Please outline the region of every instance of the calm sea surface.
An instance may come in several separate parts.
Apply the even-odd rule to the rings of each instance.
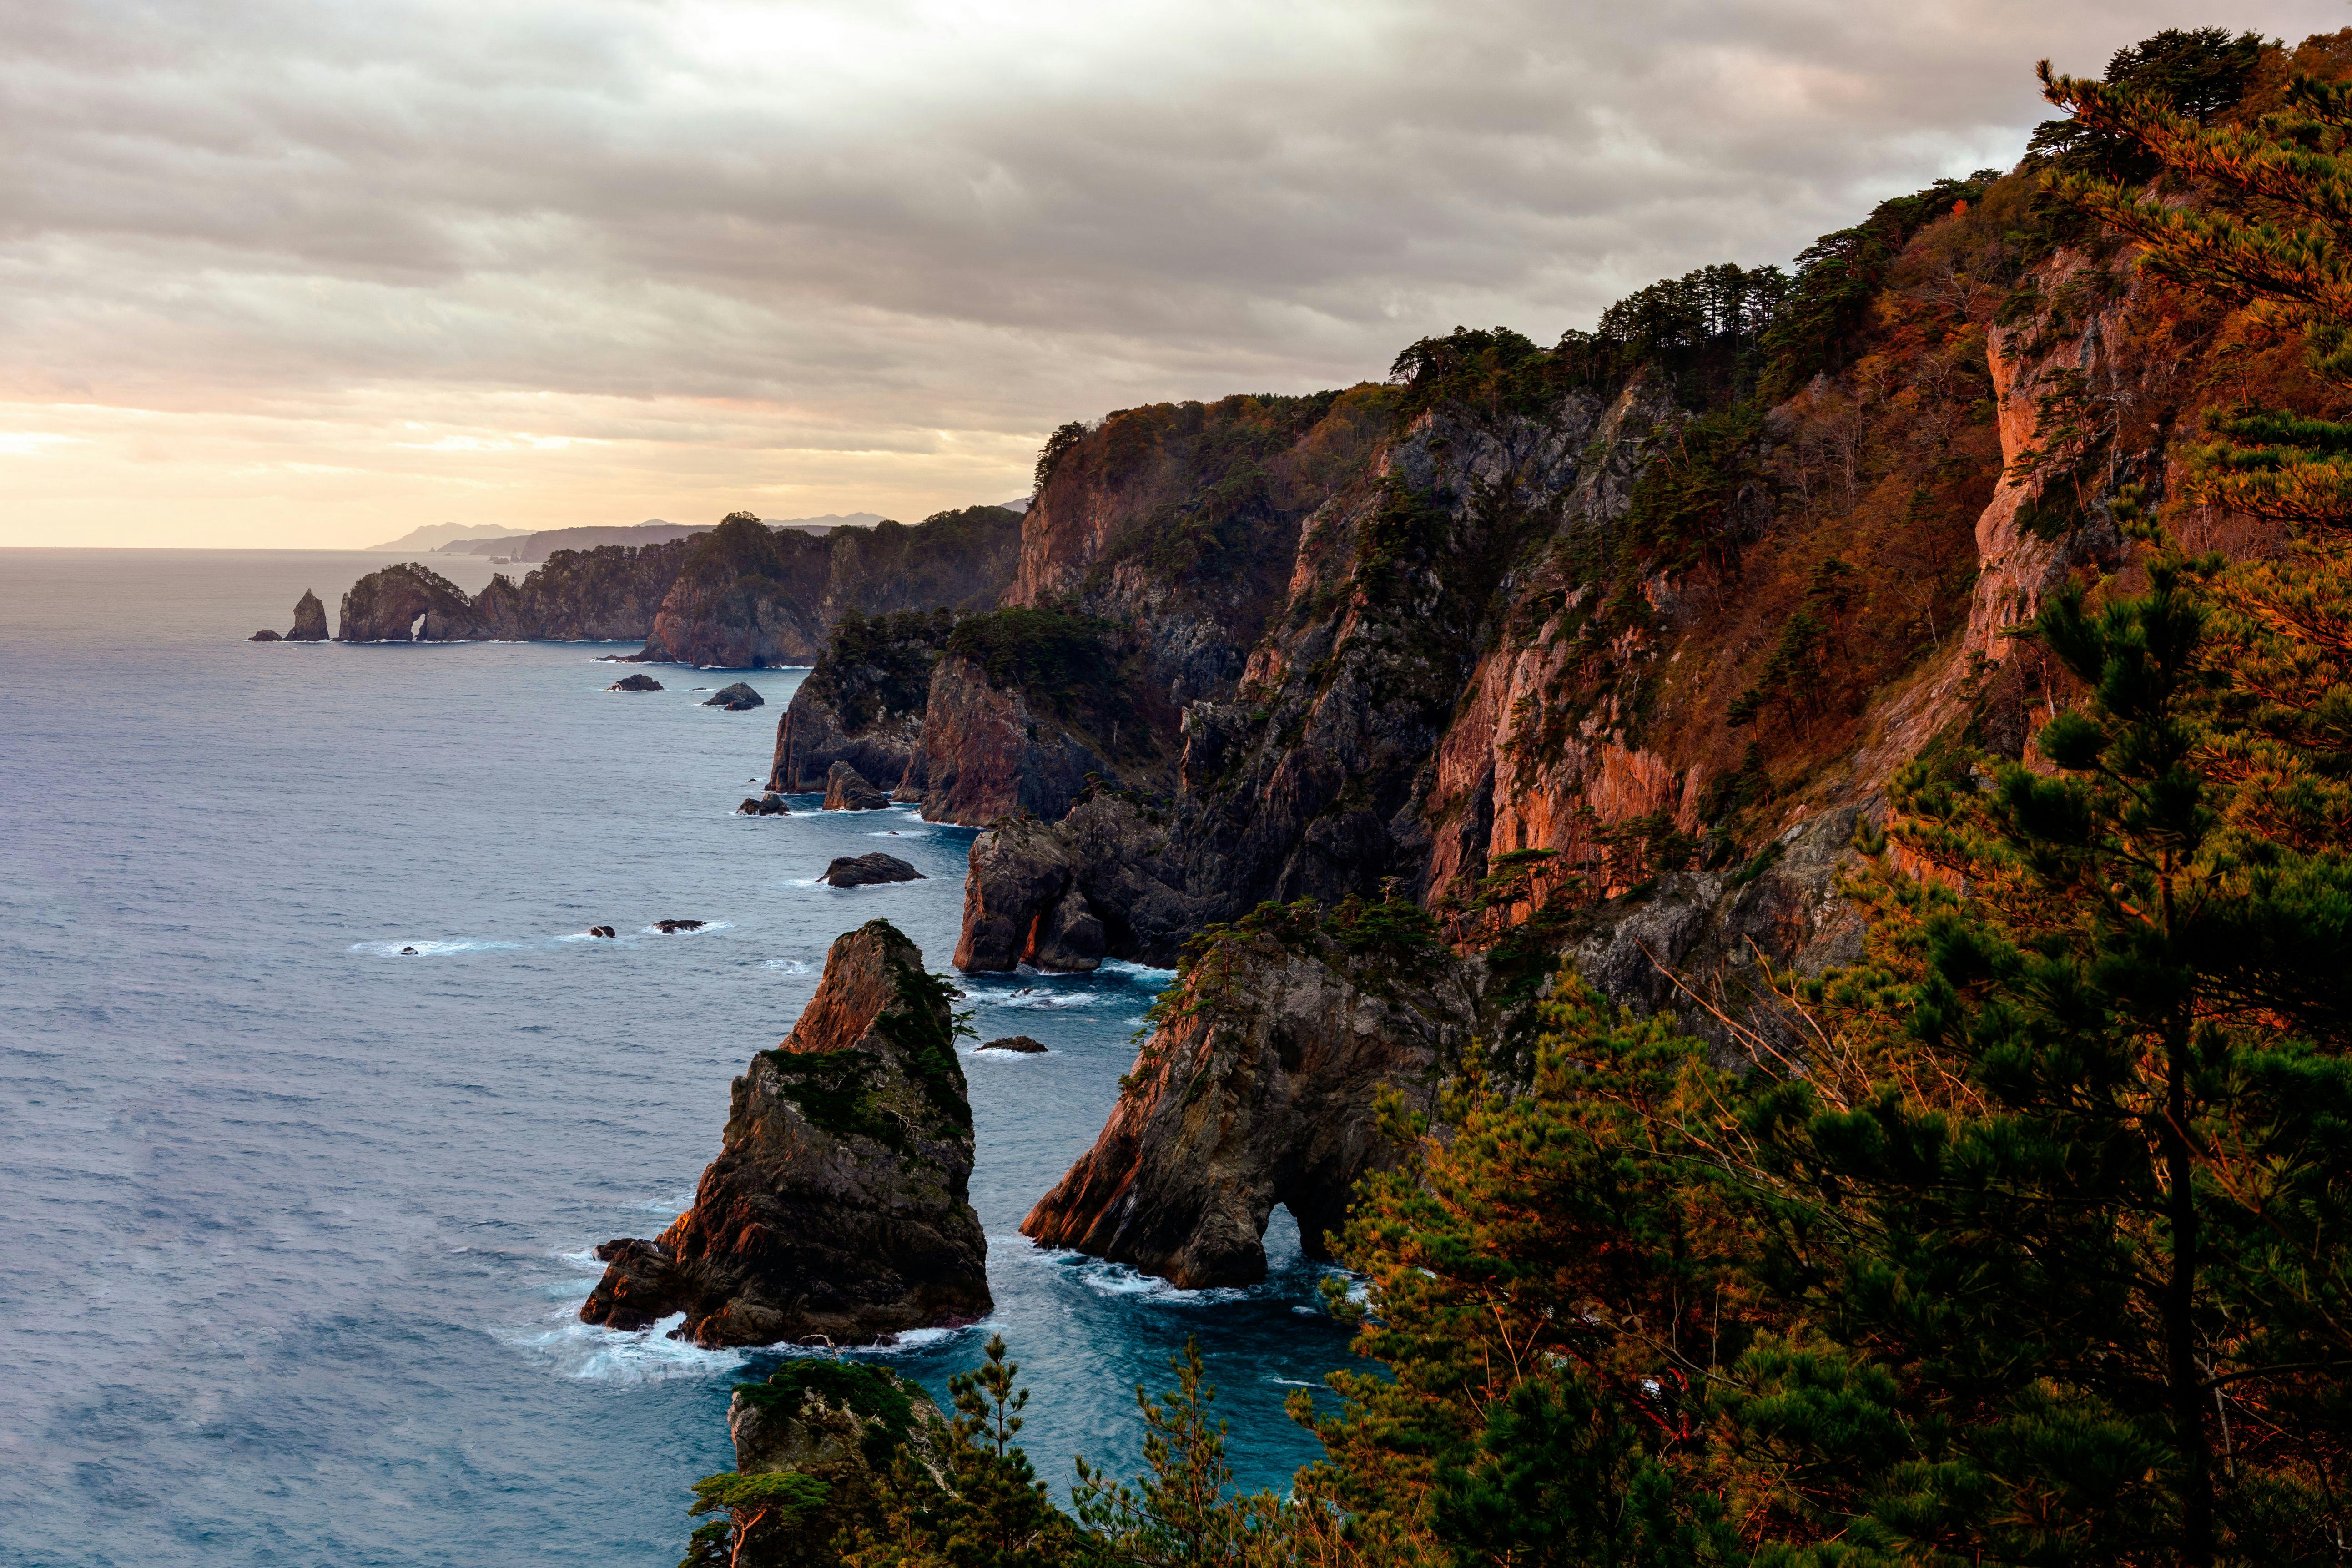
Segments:
[[[731,675],[657,666],[663,693],[612,695],[601,645],[301,646],[242,641],[257,626],[284,630],[303,588],[328,601],[388,558],[346,553],[0,551],[0,1210],[10,1256],[0,1274],[0,1562],[50,1564],[672,1564],[684,1548],[690,1481],[732,1464],[723,1420],[730,1384],[773,1362],[580,1326],[599,1240],[656,1232],[685,1205],[722,1131],[730,1079],[798,1017],[834,936],[879,914],[948,967],[971,832],[924,826],[908,811],[740,819],[730,812],[765,771],[776,715],[802,672],[753,673],[770,706],[736,715],[698,706]],[[1031,1248],[1014,1226],[1100,1128],[1162,972],[964,981],[982,1037],[1028,1032],[1053,1047],[1045,1058],[967,1058],[980,1147],[971,1195],[988,1234],[996,1311],[987,1323],[887,1357],[937,1392],[1002,1331],[1035,1393],[1025,1437],[1043,1475],[1066,1485],[1074,1452],[1130,1470],[1140,1456],[1131,1394],[1192,1334],[1208,1353],[1245,1481],[1278,1485],[1316,1447],[1281,1415],[1282,1398],[1345,1359],[1345,1333],[1311,1308],[1316,1280],[1278,1211],[1271,1280],[1253,1291],[1177,1292],[1127,1270]],[[906,858],[929,880],[839,891],[812,881],[833,856],[881,847]],[[475,590],[493,568],[461,558],[445,571]],[[694,935],[651,934],[663,916],[714,922]]]

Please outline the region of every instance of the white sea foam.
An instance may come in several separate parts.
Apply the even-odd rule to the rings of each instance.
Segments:
[[[433,940],[417,939],[407,941],[366,942],[352,944],[347,952],[380,956],[440,956],[467,952],[515,950],[525,946],[523,942],[507,940],[470,939]],[[414,953],[404,951],[413,948]]]
[[[733,928],[733,922],[723,921],[705,921],[698,929],[663,932],[657,924],[651,923],[639,927],[637,934],[662,936],[697,936],[711,934]]]
[[[500,1340],[551,1364],[561,1374],[578,1379],[626,1384],[716,1376],[742,1367],[747,1358],[740,1350],[709,1350],[668,1337],[669,1331],[684,1322],[684,1313],[675,1314],[645,1330],[626,1332],[579,1321],[575,1300],[541,1328],[499,1333]]]
[[[1058,992],[1037,987],[1024,987],[1010,993],[976,988],[970,993],[971,999],[978,1004],[1006,1008],[1052,1010],[1093,1006],[1101,999],[1097,994],[1083,992]]]
[[[772,959],[764,962],[762,966],[769,970],[783,973],[804,974],[811,973],[811,966],[805,962],[795,960]]]
[[[1115,975],[1155,985],[1163,986],[1175,981],[1177,972],[1171,969],[1160,969],[1126,961],[1107,958],[1101,962],[1097,973]]]
[[[1028,1244],[1034,1254],[1072,1274],[1088,1289],[1102,1296],[1141,1300],[1156,1305],[1214,1305],[1249,1299],[1255,1293],[1251,1288],[1220,1287],[1192,1289],[1180,1289],[1163,1278],[1146,1274],[1132,1267],[1064,1249],[1038,1247],[1034,1242]]]

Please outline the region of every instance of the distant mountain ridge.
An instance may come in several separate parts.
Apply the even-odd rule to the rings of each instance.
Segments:
[[[500,556],[518,563],[544,563],[555,551],[593,549],[610,544],[638,546],[665,542],[709,531],[711,525],[676,525],[656,518],[635,525],[586,525],[453,541],[436,548],[440,553]],[[820,537],[839,527],[872,527],[884,520],[877,513],[859,512],[787,520],[762,520],[772,530],[794,531]]]
[[[523,537],[530,531],[498,525],[444,522],[418,527],[398,539],[367,548],[371,551],[383,552],[444,550],[457,543],[488,542]]]

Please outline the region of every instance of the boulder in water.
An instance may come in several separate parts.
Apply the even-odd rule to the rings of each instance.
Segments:
[[[699,920],[664,919],[656,922],[656,927],[663,934],[673,934],[704,929],[709,922]]]
[[[283,640],[278,633],[266,628],[253,633],[248,640],[257,642],[268,642]]]
[[[412,945],[404,947],[401,951],[401,955],[418,955],[418,950]]]
[[[780,794],[770,792],[760,797],[747,797],[737,809],[739,815],[778,816],[790,814],[790,809]]]
[[[906,861],[879,851],[860,856],[835,858],[819,880],[838,889],[875,884],[901,882],[927,879]]]
[[[720,689],[702,705],[720,707],[730,711],[747,710],[764,705],[764,700],[761,693],[745,682],[739,681]]]
[[[597,925],[592,927],[588,933],[592,938],[616,939],[616,929],[610,925]]]
[[[636,672],[609,686],[607,689],[613,691],[641,692],[664,690],[663,685],[650,676]]]
[[[1025,1054],[1043,1054],[1048,1049],[1043,1043],[1024,1035],[1003,1037],[986,1042],[975,1048],[980,1050]]]
[[[826,810],[866,810],[885,808],[890,805],[890,795],[870,784],[847,761],[835,761],[829,769],[823,808]]]

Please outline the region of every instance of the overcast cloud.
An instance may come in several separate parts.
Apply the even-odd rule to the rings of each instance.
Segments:
[[[1145,401],[1338,385],[1381,374],[1402,344],[1459,322],[1507,324],[1547,341],[1633,287],[1714,260],[1780,261],[1886,195],[2016,158],[2037,118],[2033,59],[2096,71],[2113,49],[2165,26],[2222,23],[2294,38],[2352,20],[2335,0],[2219,7],[2151,0],[1528,4],[1492,0],[1048,5],[620,3],[616,0],[0,1],[0,543],[363,544],[425,522],[562,523],[876,510],[901,516],[1021,492],[1039,437],[1055,423]]]

